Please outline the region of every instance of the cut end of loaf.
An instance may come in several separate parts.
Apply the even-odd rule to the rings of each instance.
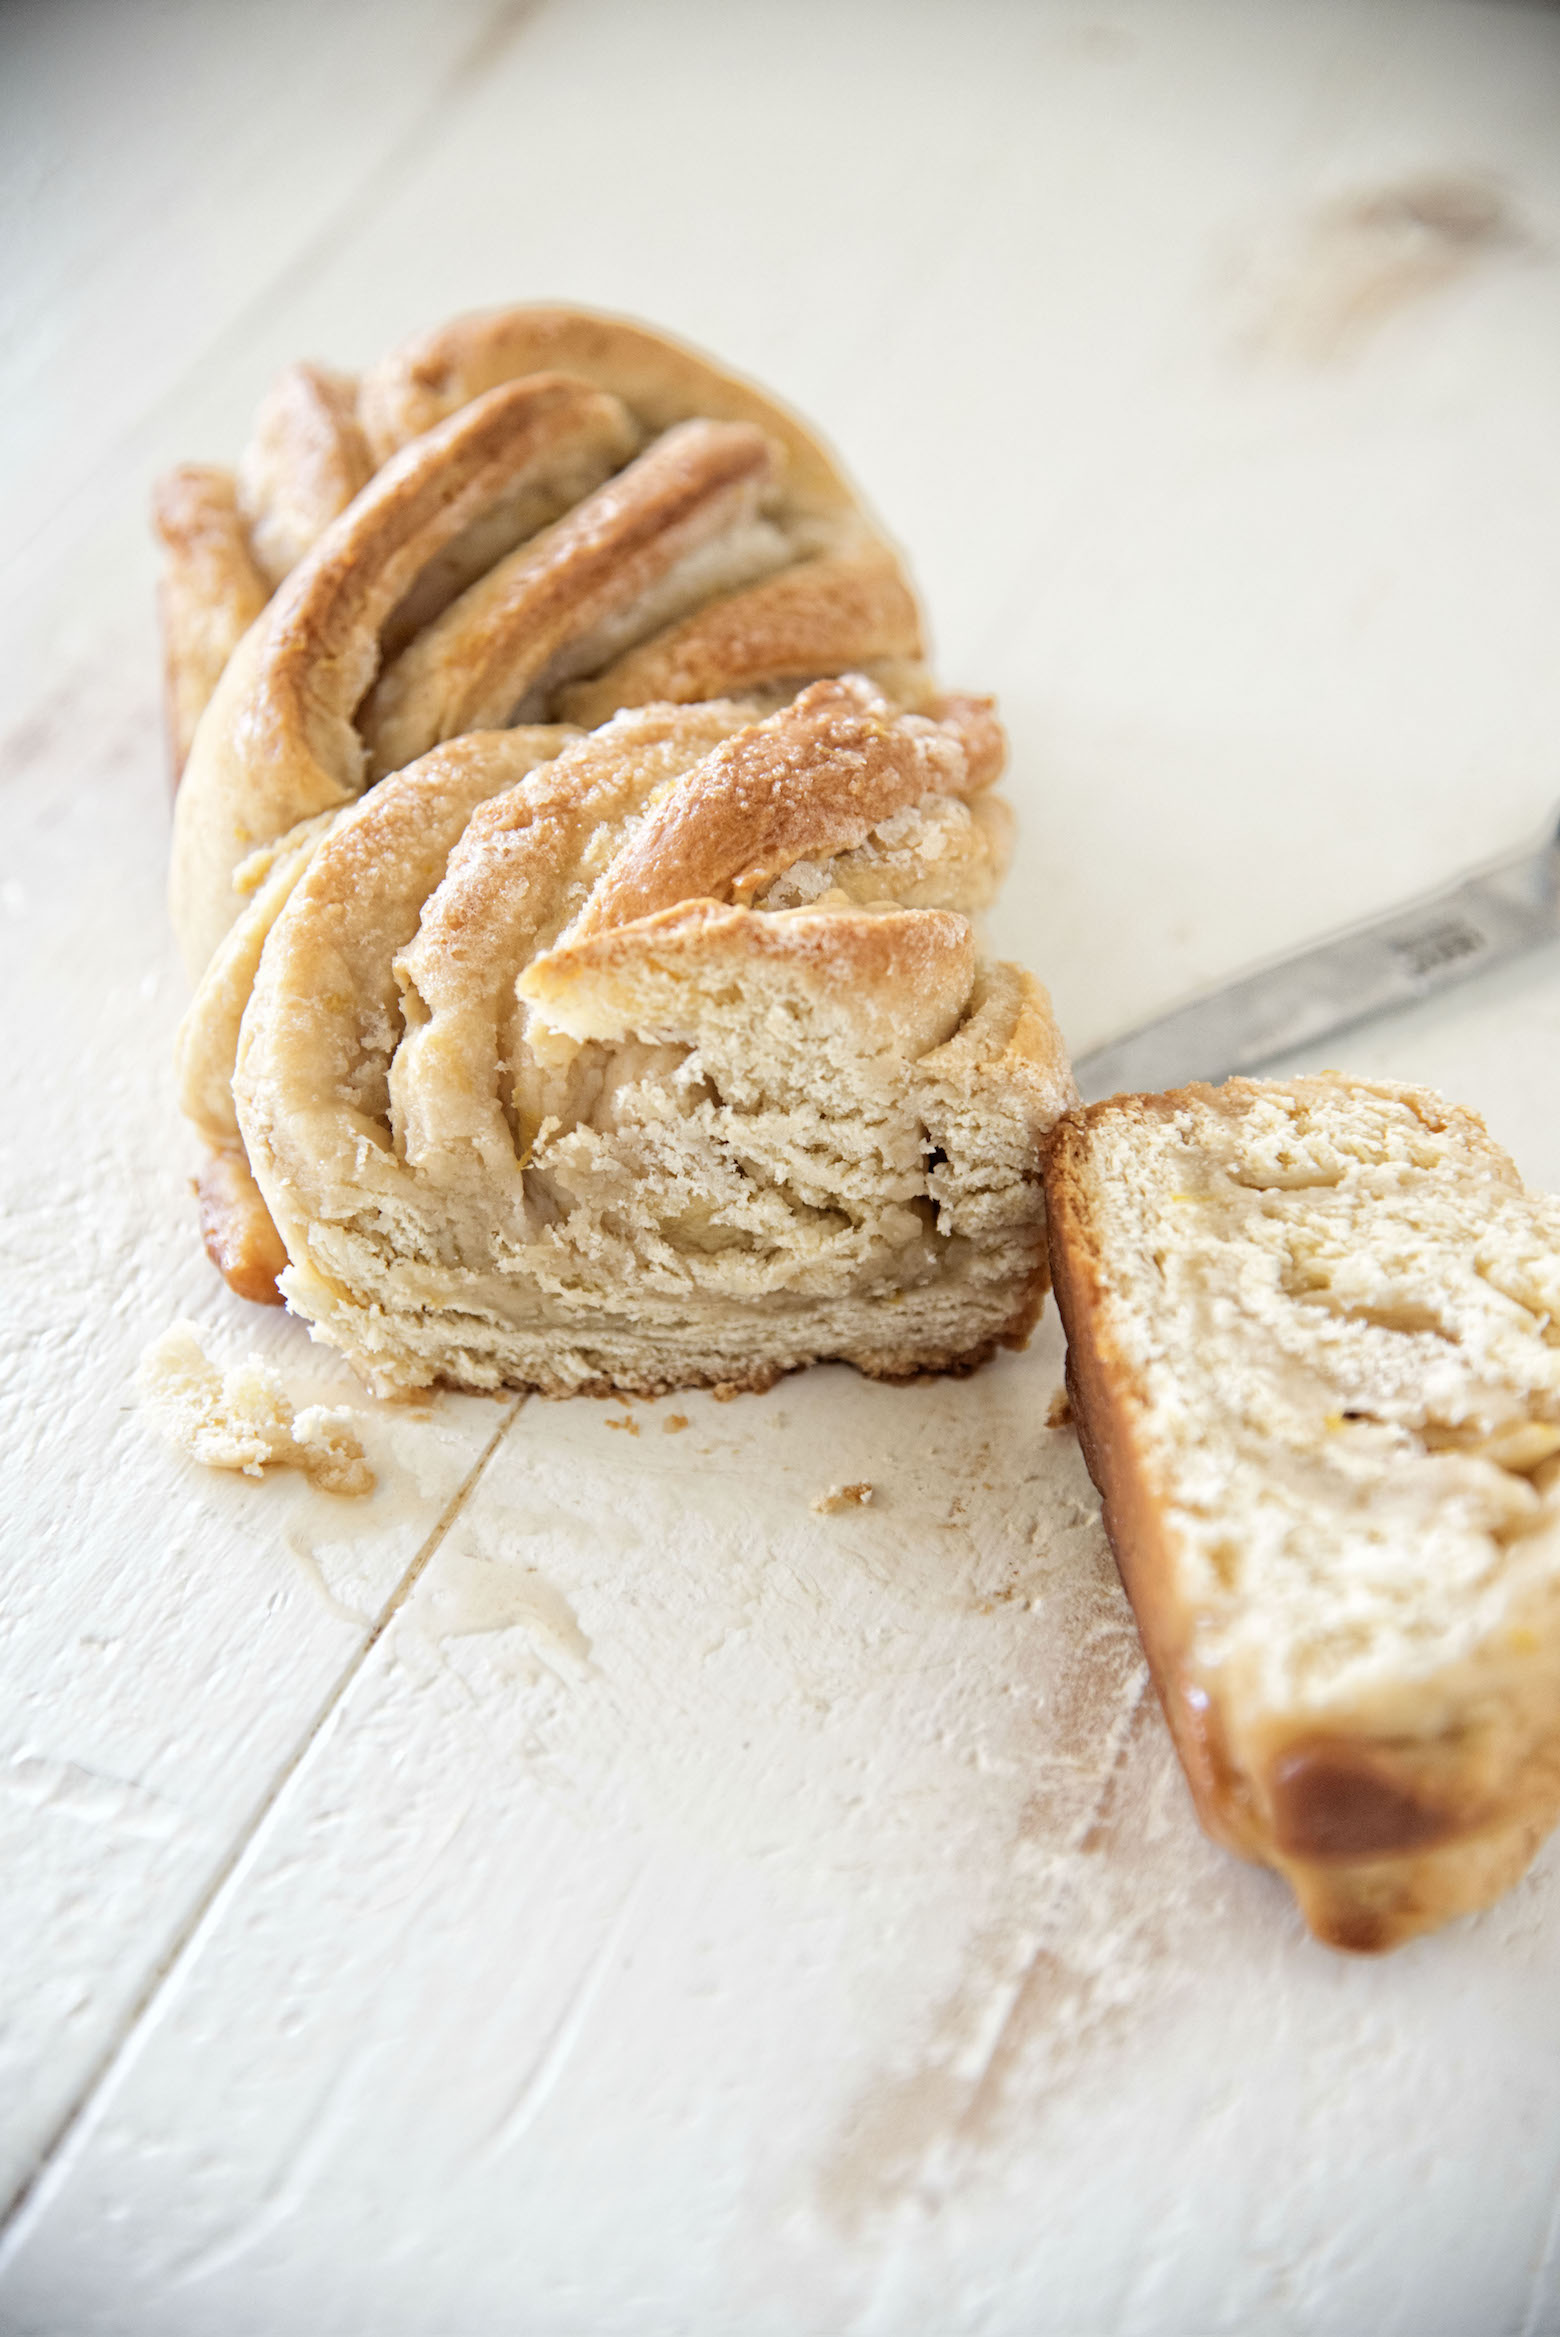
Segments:
[[[552,1102],[514,1177],[494,1178],[477,1201],[446,1154],[419,1186],[388,1162],[344,1204],[288,1223],[294,1263],[282,1283],[289,1298],[378,1388],[531,1386],[553,1395],[612,1390],[653,1396],[691,1385],[769,1386],[782,1373],[833,1358],[887,1380],[972,1370],[1001,1344],[1021,1345],[1041,1309],[1048,1282],[1038,1158],[1044,1130],[1066,1099],[1064,1058],[1039,1066],[1013,1044],[1044,1000],[1015,969],[964,970],[964,994],[947,1030],[930,1033],[918,1054],[896,1046],[838,979],[849,943],[792,956],[785,918],[730,911],[673,920],[635,984],[611,997],[613,1028],[577,1043],[554,1039],[544,1100]]]
[[[1001,842],[979,824],[993,758],[984,709],[960,706],[938,719],[903,714],[853,677],[814,685],[771,717],[733,701],[634,709],[589,735],[473,733],[386,780],[331,825],[235,930],[256,965],[231,1087],[246,1152],[287,1249],[286,1297],[382,1391],[444,1384],[654,1393],[699,1383],[750,1386],[827,1357],[889,1379],[959,1369],[1028,1333],[1047,1288],[1040,1146],[1076,1093],[1044,991],[1017,968],[981,964],[968,911],[984,896]],[[212,1028],[228,1031],[223,955],[209,985]]]
[[[1560,1809],[1560,1229],[1560,1203],[1530,1195],[1477,1118],[1422,1090],[1330,1076],[1281,1084],[1239,1080],[1152,1097],[1119,1097],[1069,1117],[1051,1143],[1047,1174],[1053,1264],[1081,1438],[1201,1817],[1216,1836],[1287,1874],[1316,1933],[1341,1947],[1375,1951],[1485,1902],[1512,1880]]]

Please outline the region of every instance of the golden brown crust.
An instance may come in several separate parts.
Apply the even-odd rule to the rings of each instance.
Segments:
[[[784,447],[791,489],[809,511],[837,514],[855,509],[855,496],[821,441],[777,400],[682,343],[623,318],[571,308],[532,305],[463,316],[403,343],[364,375],[359,407],[372,451],[381,462],[470,400],[497,385],[542,370],[560,370],[614,392],[656,433],[694,415],[755,425]]]
[[[378,630],[423,566],[520,474],[544,467],[615,425],[601,398],[562,376],[540,376],[492,391],[384,466],[337,530],[331,531],[279,595],[269,624],[265,687],[280,723],[320,740],[315,751],[341,769],[341,784],[361,778],[361,748],[339,738],[373,677]]]
[[[1001,758],[1001,733],[987,701],[949,700],[945,720],[899,715],[857,677],[816,683],[774,717],[743,729],[720,746],[642,822],[601,880],[573,931],[578,938],[696,897],[752,899],[773,877],[802,858],[825,859],[858,845],[875,826],[906,806],[939,794],[971,795],[987,784]]]
[[[381,468],[408,445],[496,387],[560,370],[631,411],[636,444],[695,418],[759,431],[775,448],[783,478],[776,510],[798,573],[713,587],[704,610],[675,610],[657,638],[627,648],[616,690],[604,675],[574,687],[590,693],[588,709],[554,709],[594,723],[623,704],[727,694],[859,667],[880,674],[907,703],[920,697],[919,613],[898,564],[823,445],[783,405],[691,349],[624,319],[540,305],[460,318],[393,351],[361,380],[313,363],[288,367],[264,401],[243,459],[222,550],[246,575],[246,623]],[[190,595],[171,587],[170,669],[198,611],[206,612],[202,653],[179,702],[174,737],[179,760],[242,624],[223,629],[212,612],[227,599],[208,574]],[[405,612],[397,610],[384,628],[387,657],[404,648],[419,626],[483,573],[495,547],[474,541],[434,559]],[[499,526],[496,550],[506,550],[528,530]]]
[[[192,972],[202,969],[239,908],[231,873],[248,854],[321,811],[339,808],[359,794],[364,776],[364,748],[352,718],[375,675],[379,630],[421,569],[518,481],[541,484],[604,427],[600,395],[557,377],[540,377],[495,390],[459,412],[386,465],[284,583],[239,658],[229,663],[182,791],[176,826],[172,906]]]
[[[281,582],[260,637],[229,667],[176,843],[174,914],[193,971],[202,966],[234,914],[228,883],[237,859],[455,734],[516,719],[539,719],[583,691],[594,719],[623,703],[789,686],[866,661],[912,704],[925,698],[916,607],[897,562],[825,452],[784,409],[699,356],[640,328],[579,312],[537,308],[460,321],[403,349],[355,383],[312,366],[292,369],[263,409],[243,473],[255,550]],[[515,445],[520,410],[530,412],[530,450]],[[235,513],[228,537],[242,551],[245,530]]]
[[[238,499],[255,562],[274,589],[370,479],[375,466],[357,415],[356,378],[302,362],[284,371],[259,409],[250,443],[238,467]]]
[[[922,648],[919,612],[895,560],[884,548],[873,546],[860,553],[815,558],[712,603],[617,660],[592,680],[563,689],[557,703],[562,718],[593,727],[618,709],[655,701],[689,702],[721,695],[753,691],[812,675],[870,669],[882,661],[919,658]]]
[[[287,1253],[250,1170],[241,1144],[214,1150],[195,1183],[201,1233],[206,1253],[235,1294],[252,1302],[279,1305],[284,1301],[277,1281],[288,1265]]]
[[[1270,1828],[1274,1847],[1286,1857],[1317,1862],[1390,1856],[1443,1843],[1477,1824],[1467,1814],[1426,1802],[1418,1763],[1368,1739],[1333,1732],[1292,1746],[1273,1761],[1269,1771]]]
[[[359,714],[374,778],[401,767],[443,740],[465,730],[501,727],[560,650],[645,594],[690,550],[712,537],[742,506],[753,507],[772,470],[772,448],[751,426],[691,421],[674,429],[534,543],[526,544],[473,586],[384,671]]]
[[[1450,1842],[1380,1857],[1330,1861],[1286,1858],[1279,1867],[1296,1896],[1308,1926],[1318,1938],[1339,1949],[1360,1954],[1383,1953],[1454,1918],[1487,1907],[1520,1879],[1554,1820],[1554,1810],[1522,1816]]]
[[[177,787],[199,720],[237,643],[265,606],[269,587],[252,559],[231,473],[216,466],[184,465],[165,475],[154,487],[153,524],[164,551],[160,604],[165,662],[165,718],[172,777]]]

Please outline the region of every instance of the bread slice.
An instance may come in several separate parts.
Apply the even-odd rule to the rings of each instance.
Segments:
[[[1316,1936],[1338,1948],[1379,1951],[1492,1900],[1521,1874],[1560,1809],[1560,1200],[1530,1194],[1478,1119],[1423,1090],[1330,1076],[1115,1098],[1066,1118],[1050,1143],[1046,1179],[1053,1278],[1069,1342],[1068,1378],[1081,1441],[1201,1820],[1215,1838],[1286,1875]]]

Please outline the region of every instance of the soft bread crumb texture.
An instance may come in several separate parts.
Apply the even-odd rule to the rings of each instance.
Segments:
[[[1205,1821],[1228,1842],[1289,1872],[1314,1926],[1341,1946],[1380,1947],[1492,1897],[1519,1873],[1560,1808],[1560,1200],[1531,1194],[1478,1119],[1424,1091],[1328,1076],[1281,1085],[1249,1081],[1111,1101],[1064,1123],[1049,1157],[1052,1247],[1080,1430],[1161,1688]]]
[[[141,1401],[160,1431],[189,1458],[205,1466],[259,1477],[272,1466],[299,1469],[322,1491],[352,1498],[373,1493],[377,1482],[353,1427],[351,1408],[311,1405],[295,1412],[277,1372],[253,1355],[224,1370],[207,1359],[195,1325],[181,1320],[145,1349],[136,1381]]]
[[[230,1095],[246,1156],[291,1261],[281,1281],[288,1301],[384,1395],[435,1384],[654,1395],[701,1383],[729,1395],[828,1356],[884,1378],[966,1368],[1028,1334],[1046,1290],[1040,1141],[1076,1094],[1044,991],[1019,969],[980,961],[972,925],[1000,849],[975,816],[1001,761],[1001,739],[983,702],[950,700],[937,717],[904,714],[858,676],[815,684],[772,717],[736,702],[634,709],[586,737],[523,729],[467,737],[386,780],[294,857],[232,933],[232,961],[255,971],[235,1030],[228,956],[220,954],[185,1023],[186,1087]],[[765,906],[774,875],[805,860],[826,888],[801,906]],[[944,797],[952,797],[976,858],[945,850]]]

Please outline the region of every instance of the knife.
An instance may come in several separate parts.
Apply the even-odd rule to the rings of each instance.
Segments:
[[[1196,1080],[1215,1081],[1429,996],[1560,934],[1560,825],[1551,825],[1541,845],[1473,871],[1457,883],[1248,972],[1229,984],[1207,992],[1075,1061],[1074,1073],[1085,1102],[1120,1092],[1156,1091]]]

